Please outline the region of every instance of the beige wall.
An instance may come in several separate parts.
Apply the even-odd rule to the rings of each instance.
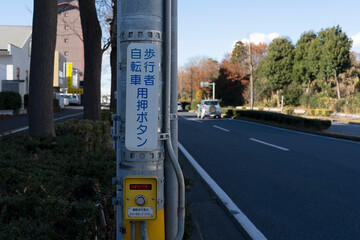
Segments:
[[[84,53],[83,40],[81,25],[80,14],[77,5],[78,5],[77,1],[73,1],[70,3],[64,3],[74,5],[75,8],[64,12],[58,13],[57,39],[56,48],[62,55],[64,55],[68,62],[73,62],[73,67],[78,69],[82,72],[84,72]],[[61,8],[59,4],[59,9]],[[83,77],[80,78],[83,80]]]

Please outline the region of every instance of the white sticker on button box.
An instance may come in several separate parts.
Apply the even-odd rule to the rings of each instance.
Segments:
[[[128,217],[153,217],[153,207],[128,207]]]

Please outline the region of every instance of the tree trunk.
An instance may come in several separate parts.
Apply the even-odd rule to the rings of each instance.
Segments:
[[[277,98],[277,107],[280,107],[280,91],[278,90],[276,90]]]
[[[113,19],[111,23],[111,28],[110,32],[111,38],[111,53],[110,57],[111,73],[111,96],[110,109],[116,109],[116,105],[115,92],[117,89],[117,0],[113,0]]]
[[[251,100],[250,98],[250,106],[251,110],[253,110],[254,104],[254,88],[253,75],[253,71],[252,54],[251,43],[249,43],[249,59],[250,75],[250,92],[251,90],[250,96]]]
[[[100,97],[100,91],[101,69],[102,57],[101,34],[101,30],[97,15],[95,4],[95,0],[79,0],[79,5],[81,22],[83,31],[85,59],[84,82],[84,118],[92,120],[101,120]]]
[[[53,112],[53,83],[54,61],[54,56],[56,40],[57,20],[58,0],[47,0],[45,1],[34,1],[33,29],[30,71],[29,100],[29,134],[33,136],[55,136]]]
[[[310,81],[308,81],[307,86],[306,93],[309,94],[310,90]]]
[[[336,70],[334,70],[334,74],[337,86],[337,94],[339,100],[341,98],[340,93],[340,89],[339,82]]]

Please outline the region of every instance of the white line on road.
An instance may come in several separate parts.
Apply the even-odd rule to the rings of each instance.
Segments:
[[[259,125],[265,127],[279,130],[292,133],[304,135],[309,136],[326,139],[335,141],[348,142],[346,143],[360,144],[360,142],[336,138],[335,137],[323,136],[315,134],[308,133],[296,131],[273,126],[268,125],[244,120],[231,120],[233,121],[237,121],[249,124],[255,125]]]
[[[229,130],[218,126],[217,125],[213,125],[213,127],[217,128],[224,131],[229,132]]]
[[[21,128],[20,128],[13,131],[10,131],[3,134],[3,136],[11,134],[16,133],[27,130],[30,127],[26,126]],[[54,120],[54,121],[58,121],[64,119],[77,116],[80,115],[81,115],[84,113],[82,112],[80,113],[69,115],[55,119]]]
[[[252,141],[253,141],[269,146],[285,151],[290,151],[289,149],[285,148],[272,144],[265,142],[252,138],[249,139]]]
[[[196,161],[184,147],[183,147],[179,141],[178,146],[182,152],[198,173],[202,178],[214,192],[223,204],[233,216],[236,220],[243,228],[247,232],[251,239],[256,240],[266,240],[266,238],[256,227],[247,217],[236,205],[230,198],[217,184],[207,173]]]

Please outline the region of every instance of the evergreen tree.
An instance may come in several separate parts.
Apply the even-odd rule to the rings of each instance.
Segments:
[[[347,37],[346,33],[342,32],[340,26],[330,28],[326,29],[320,32],[318,37],[322,45],[320,57],[320,67],[322,71],[326,78],[330,77],[334,77],[336,82],[337,88],[337,93],[338,99],[340,99],[340,95],[339,78],[338,79],[339,74],[343,73],[350,68],[351,64],[350,55],[350,49],[352,44],[352,40]]]
[[[307,93],[309,93],[310,85],[312,81],[316,79],[316,71],[314,71],[313,66],[314,62],[313,55],[311,51],[312,40],[316,39],[316,33],[310,31],[303,34],[300,38],[296,45],[294,56],[294,61],[293,74],[294,80],[298,83],[303,84],[307,84]]]
[[[279,104],[279,91],[283,89],[286,86],[291,83],[292,79],[292,72],[294,60],[294,46],[288,38],[276,38],[269,44],[267,56],[266,56],[262,65],[262,71],[272,89],[277,92],[278,98],[278,106]]]
[[[239,41],[237,41],[233,49],[231,56],[231,62],[234,63],[239,63],[243,62],[246,58],[248,54],[247,51],[247,49],[243,42]]]

